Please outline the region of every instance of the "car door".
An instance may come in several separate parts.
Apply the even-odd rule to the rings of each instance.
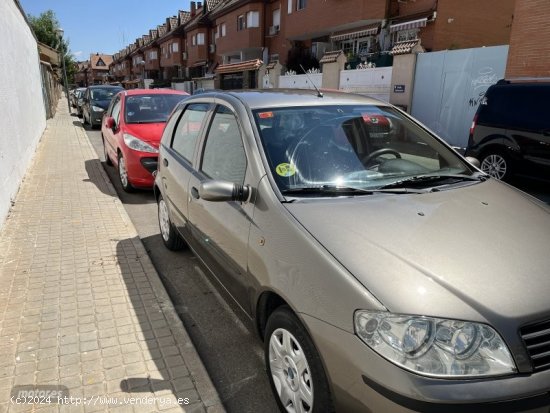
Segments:
[[[192,103],[187,105],[177,119],[175,126],[170,125],[172,118],[166,128],[173,128],[172,136],[163,137],[158,167],[164,194],[169,208],[172,222],[180,233],[187,239],[188,235],[187,227],[188,213],[187,209],[188,201],[188,183],[193,171],[193,165],[200,136],[210,107],[209,103]]]
[[[103,119],[105,125],[104,132],[103,136],[105,144],[105,148],[111,160],[114,160],[115,164],[117,161],[117,150],[118,146],[117,139],[117,135],[120,134],[120,124],[121,102],[121,95],[117,95],[113,100],[110,105]],[[107,120],[110,117],[114,118],[115,126],[111,129],[106,126]]]
[[[238,121],[231,108],[218,104],[212,116],[199,153],[199,163],[197,172],[190,177],[189,220],[194,242],[193,246],[208,267],[245,311],[250,312],[250,306],[247,294],[249,282],[247,276],[247,258],[248,236],[252,220],[251,209],[246,208],[243,202],[212,202],[201,199],[198,193],[200,183],[210,179],[227,181],[242,185],[247,182],[247,158]]]
[[[519,145],[525,160],[531,163],[532,167],[550,167],[550,111],[547,103],[550,88],[542,85],[528,85],[526,86],[516,86],[516,93],[511,94],[514,98],[514,102],[507,117],[510,123],[509,132],[513,138]]]

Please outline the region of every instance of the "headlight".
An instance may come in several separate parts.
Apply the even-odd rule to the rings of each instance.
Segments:
[[[103,112],[104,110],[103,108],[96,106],[92,106],[92,110],[95,112]]]
[[[153,153],[158,153],[158,150],[147,143],[141,140],[130,134],[124,133],[123,138],[125,143],[128,147],[137,151]]]
[[[398,315],[384,312],[370,311],[356,311],[354,319],[356,334],[371,348],[385,358],[402,367],[422,375],[447,378],[451,377],[460,378],[503,375],[514,373],[516,369],[508,348],[497,332],[490,326],[478,323],[418,316]]]

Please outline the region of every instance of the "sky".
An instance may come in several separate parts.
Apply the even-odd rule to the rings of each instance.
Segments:
[[[64,37],[69,40],[69,48],[76,60],[88,60],[91,53],[97,53],[114,54],[123,48],[159,25],[165,23],[166,18],[177,14],[178,10],[190,10],[189,0],[158,0],[148,1],[126,0],[95,0],[91,1],[79,0],[18,0],[26,13],[35,16],[50,9],[54,11],[61,27],[64,31]]]

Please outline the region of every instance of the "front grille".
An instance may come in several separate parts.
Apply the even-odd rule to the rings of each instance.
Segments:
[[[545,370],[550,368],[550,320],[523,327],[520,330],[521,336],[525,343],[534,371],[538,371]]]

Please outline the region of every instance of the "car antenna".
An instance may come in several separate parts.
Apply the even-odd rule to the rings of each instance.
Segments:
[[[300,65],[299,65],[302,70],[317,92],[317,96],[321,98],[323,97],[323,93],[319,90],[307,73],[301,63]]]

